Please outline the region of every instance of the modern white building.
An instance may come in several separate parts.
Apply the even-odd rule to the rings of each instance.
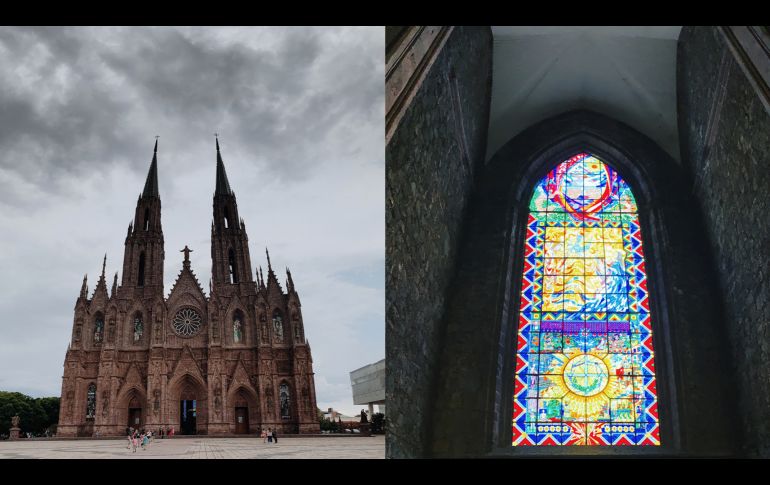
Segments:
[[[378,412],[385,413],[385,358],[375,363],[367,365],[351,372],[350,375],[354,404],[359,405],[368,405],[369,420],[374,413],[374,405],[378,405]]]

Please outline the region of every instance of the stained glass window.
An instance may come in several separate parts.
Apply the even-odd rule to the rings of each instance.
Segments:
[[[650,308],[640,226],[635,200],[630,188],[617,172],[593,155],[583,152],[556,166],[536,187],[530,203],[526,230],[515,370],[512,445],[660,445]]]
[[[86,412],[87,410],[86,418],[91,419],[95,417],[96,401],[96,385],[92,383],[89,385],[87,393],[87,407]]]
[[[282,419],[288,419],[291,417],[290,412],[290,404],[289,389],[287,383],[282,383],[280,386],[280,399],[281,415]]]

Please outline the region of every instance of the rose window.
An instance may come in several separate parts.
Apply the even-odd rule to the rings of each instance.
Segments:
[[[189,308],[185,308],[176,313],[172,323],[174,330],[179,336],[186,337],[190,337],[194,335],[199,331],[201,324],[201,316],[194,310]]]

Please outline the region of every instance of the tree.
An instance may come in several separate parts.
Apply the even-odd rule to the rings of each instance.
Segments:
[[[58,424],[59,419],[60,401],[60,397],[45,397],[36,399],[46,414],[46,425],[44,430]]]
[[[386,429],[386,421],[384,413],[375,413],[371,419],[371,432],[374,434],[381,434],[385,433]]]
[[[33,398],[21,393],[0,391],[0,436],[9,434],[11,418],[19,414],[21,433],[43,434],[50,426],[58,423],[60,401],[60,397],[53,397]]]

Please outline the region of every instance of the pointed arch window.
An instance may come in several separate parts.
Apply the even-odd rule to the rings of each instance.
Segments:
[[[88,386],[87,395],[86,418],[91,419],[95,418],[96,404],[96,384],[92,383]]]
[[[243,317],[240,311],[236,311],[233,318],[233,343],[241,343],[243,340]]]
[[[273,318],[272,319],[273,323],[274,339],[276,343],[282,343],[284,339],[284,329],[283,327],[282,316],[279,310],[276,309],[273,314]]]
[[[104,319],[103,314],[99,313],[95,316],[94,325],[94,342],[98,344],[103,341],[104,327]]]
[[[228,263],[230,278],[230,282],[233,284],[239,283],[238,282],[237,268],[235,258],[235,252],[231,247],[228,252]]]
[[[148,232],[150,225],[150,209],[146,207],[144,214],[144,230]]]
[[[224,228],[227,229],[229,228],[229,211],[227,207],[224,207],[223,214],[223,216]]]
[[[137,286],[144,286],[145,278],[145,253],[141,251],[139,259],[138,275],[138,279]]]
[[[140,342],[142,338],[143,334],[143,326],[142,313],[138,312],[134,314],[133,323],[133,342]]]
[[[289,388],[287,383],[283,382],[280,386],[280,399],[281,419],[290,419],[291,415],[290,404],[290,397]]]
[[[651,320],[640,225],[635,200],[630,188],[615,170],[592,154],[580,153],[559,164],[537,184],[530,203],[525,239],[524,258],[516,347],[512,445],[660,445]]]

